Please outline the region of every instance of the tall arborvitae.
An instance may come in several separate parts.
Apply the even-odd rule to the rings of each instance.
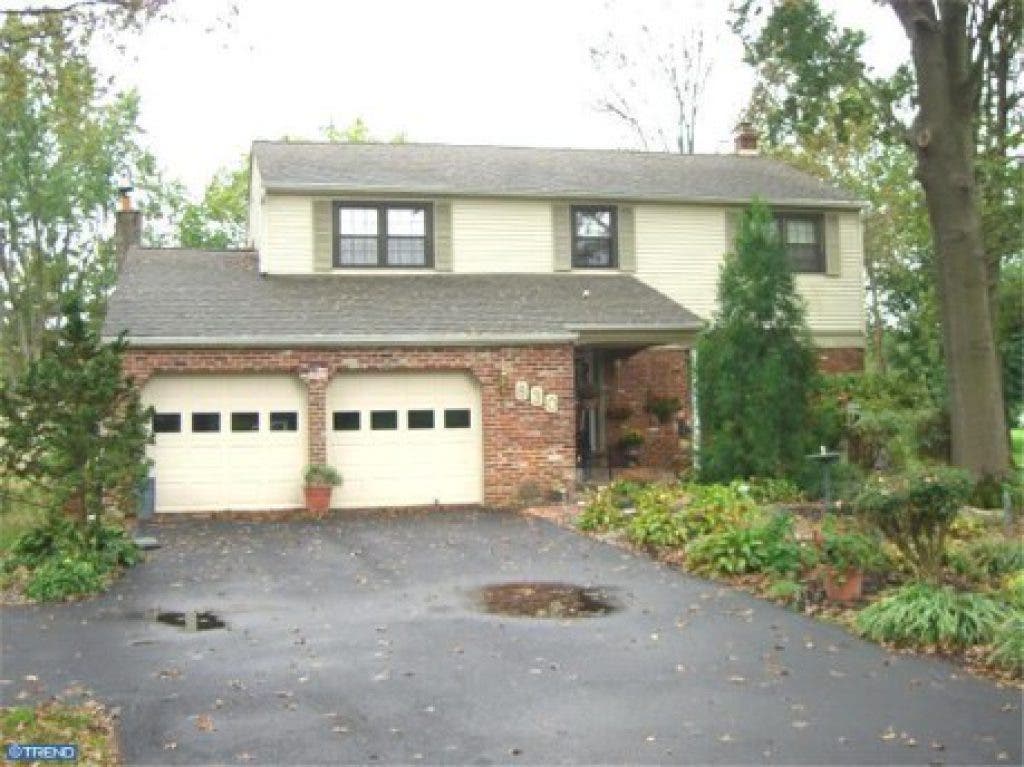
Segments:
[[[808,448],[810,397],[815,375],[815,360],[805,319],[805,310],[771,212],[756,201],[740,220],[734,255],[728,256],[719,276],[718,309],[711,324],[699,338],[697,350],[698,405],[701,427],[699,460],[702,479],[713,481],[752,476],[775,477],[795,474]]]

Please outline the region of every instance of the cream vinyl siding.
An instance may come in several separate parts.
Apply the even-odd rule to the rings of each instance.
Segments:
[[[725,208],[705,206],[647,205],[637,204],[635,208],[635,229],[637,277],[703,318],[709,317],[714,307],[719,268],[726,250]]]
[[[854,332],[863,334],[865,325],[865,308],[863,257],[863,231],[859,215],[855,213],[839,213],[839,247],[841,266],[840,276],[834,277],[819,275],[797,275],[797,284],[807,301],[809,326],[813,332],[844,334]]]
[[[313,237],[312,198],[305,196],[268,194],[263,206],[263,237],[260,249],[260,271],[270,274],[307,274],[313,272]]]
[[[637,277],[705,319],[709,319],[715,309],[718,276],[724,255],[732,246],[727,243],[726,208],[717,206],[637,205],[635,209]],[[863,263],[862,231],[859,216],[855,211],[838,213],[842,267],[841,276],[799,275],[796,281],[808,304],[808,323],[813,333],[862,335],[864,326]]]
[[[487,272],[525,272],[532,273],[553,271],[552,203],[545,201],[525,201],[490,199],[453,199],[452,204],[452,239],[453,271],[474,273]]]
[[[263,201],[263,188],[260,174],[254,161],[251,165],[251,174],[247,227],[247,245],[252,248],[259,249],[262,243],[263,229],[262,215]]]
[[[306,391],[298,376],[268,375],[160,375],[147,382],[141,391],[143,404],[162,414],[180,414],[181,432],[156,434],[146,453],[152,460],[155,479],[155,507],[157,512],[193,512],[235,510],[262,510],[299,508],[304,505],[302,475],[307,459]],[[220,413],[220,430],[216,432],[192,432],[192,413]],[[232,432],[231,413],[252,412],[259,413],[259,431]],[[296,412],[297,431],[270,431],[270,412]]]

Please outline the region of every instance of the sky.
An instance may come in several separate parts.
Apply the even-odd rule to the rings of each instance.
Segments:
[[[361,0],[238,0],[238,12],[229,25],[211,25],[227,6],[227,0],[177,0],[177,21],[152,23],[142,34],[129,39],[123,55],[107,45],[96,53],[101,70],[115,77],[116,87],[139,89],[146,142],[170,177],[180,179],[196,195],[219,167],[236,165],[253,140],[292,137],[315,138],[330,121],[342,128],[361,116],[377,139],[402,134],[410,141],[427,142],[622,148],[633,146],[619,124],[594,108],[604,82],[591,65],[588,50],[613,28],[624,34],[645,22],[661,36],[684,34],[696,26],[705,28],[713,63],[695,135],[698,152],[731,152],[733,127],[749,95],[753,73],[742,63],[740,44],[727,28],[728,0],[569,0],[518,0],[514,3],[485,0]],[[823,0],[842,23],[868,30],[867,62],[887,72],[908,56],[908,45],[891,11],[868,0]],[[664,90],[644,81],[641,95],[652,104],[664,101]]]

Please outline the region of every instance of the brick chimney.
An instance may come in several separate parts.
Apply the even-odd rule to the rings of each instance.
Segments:
[[[141,246],[142,234],[142,212],[133,209],[131,194],[133,190],[130,181],[121,180],[118,187],[120,194],[119,208],[116,213],[115,234],[114,244],[118,271],[123,267],[129,248]]]
[[[739,155],[753,156],[758,154],[758,132],[750,122],[744,121],[736,125],[735,136],[735,153]]]

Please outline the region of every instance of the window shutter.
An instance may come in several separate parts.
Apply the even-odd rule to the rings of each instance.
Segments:
[[[824,218],[824,240],[826,271],[826,276],[837,277],[841,276],[841,243],[839,223],[839,216],[835,213],[827,213]]]
[[[439,271],[453,271],[452,220],[452,207],[449,201],[436,201],[433,207],[434,214],[433,227],[434,240],[433,245],[433,252],[434,268]]]
[[[741,210],[737,209],[727,209],[725,212],[725,251],[723,255],[728,256],[733,256],[736,252],[736,240],[739,230],[741,214]]]
[[[313,224],[313,272],[330,272],[333,266],[333,249],[332,245],[333,229],[331,220],[333,204],[331,200],[314,200],[312,204]]]
[[[618,265],[620,270],[624,272],[635,272],[637,268],[636,259],[635,230],[635,215],[633,206],[618,206],[617,213]]]
[[[554,262],[553,266],[555,271],[571,271],[571,229],[572,225],[569,205],[555,204],[552,209],[553,243]]]

